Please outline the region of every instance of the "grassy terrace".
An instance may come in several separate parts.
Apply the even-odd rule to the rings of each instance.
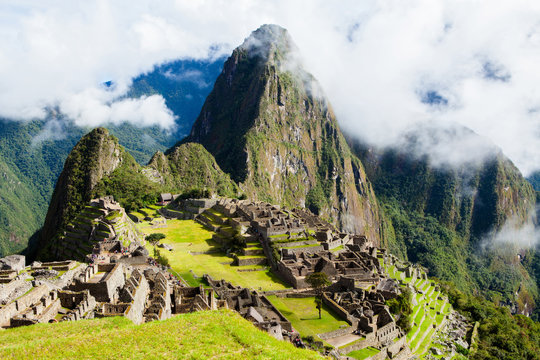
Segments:
[[[413,307],[411,318],[412,320],[412,328],[407,334],[407,339],[410,347],[413,353],[421,358],[425,355],[431,346],[431,342],[437,330],[432,326],[437,326],[441,324],[444,318],[450,311],[450,306],[446,301],[437,299],[440,293],[431,284],[431,280],[416,279],[413,284],[418,290],[423,292],[423,294],[418,293],[414,295],[417,305]],[[401,278],[401,272],[394,266],[387,266],[383,264],[390,277],[397,279]],[[402,282],[407,283],[411,282],[412,278],[405,278]]]
[[[323,305],[322,314],[322,319],[318,318],[318,310],[316,309],[315,298],[311,297],[307,298],[281,298],[274,296],[268,296],[268,298],[277,309],[291,322],[293,327],[304,337],[309,336],[313,336],[316,340],[320,340],[318,334],[336,330],[343,326],[349,326],[348,323],[342,320],[325,305]]]
[[[214,311],[179,315],[167,320],[135,325],[127,318],[117,317],[52,324],[40,324],[32,326],[16,328],[0,332],[0,359],[190,359],[292,359],[322,359],[316,352],[294,348],[292,344],[277,340],[261,331],[232,311]]]
[[[372,347],[368,347],[362,349],[351,352],[347,355],[347,356],[360,360],[362,360],[375,355],[379,353],[381,351]]]
[[[249,288],[268,290],[278,290],[288,288],[283,282],[268,270],[248,272],[237,271],[243,267],[231,266],[233,259],[220,252],[214,252],[206,254],[193,255],[192,253],[215,251],[218,245],[211,240],[213,233],[207,230],[197,222],[190,220],[168,220],[165,228],[152,229],[147,222],[137,225],[145,234],[156,233],[162,233],[167,236],[162,242],[171,245],[175,251],[169,252],[161,250],[167,257],[173,270],[183,277],[190,285],[197,286],[200,282],[199,277],[206,273],[216,279],[225,279],[234,284]],[[152,245],[146,244],[148,249],[152,254]],[[255,255],[247,258],[259,257]]]

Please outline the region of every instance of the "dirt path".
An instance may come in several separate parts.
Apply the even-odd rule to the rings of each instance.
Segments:
[[[335,347],[339,347],[348,344],[361,338],[362,337],[357,335],[351,334],[341,336],[337,337],[326,340],[325,341],[331,345]]]

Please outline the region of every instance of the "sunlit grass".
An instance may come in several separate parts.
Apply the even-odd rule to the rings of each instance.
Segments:
[[[154,233],[163,233],[167,237],[160,242],[172,245],[174,250],[170,252],[160,250],[168,259],[173,270],[184,278],[191,286],[196,286],[200,283],[200,279],[204,274],[208,274],[215,279],[224,279],[234,284],[249,288],[267,290],[275,290],[284,289],[289,287],[269,270],[245,272],[237,271],[243,267],[231,266],[233,259],[222,252],[216,252],[196,255],[192,254],[218,250],[219,245],[211,240],[213,233],[195,221],[189,220],[167,220],[167,227],[154,229],[147,223],[142,223],[139,228],[147,234]],[[146,244],[148,249],[152,254],[152,244]],[[246,256],[250,258],[259,256]]]
[[[290,343],[280,341],[261,331],[232,311],[214,311],[178,315],[168,320],[135,325],[128,319],[120,317],[36,325],[11,329],[0,332],[0,359],[208,359],[212,358],[227,359],[317,359],[321,358],[317,353],[296,348]]]
[[[347,322],[341,319],[338,315],[334,313],[324,305],[323,306],[320,320],[314,297],[302,298],[281,298],[274,296],[267,296],[274,305],[291,323],[296,330],[303,336],[313,336],[318,338],[318,334],[336,330],[343,326],[349,326]]]

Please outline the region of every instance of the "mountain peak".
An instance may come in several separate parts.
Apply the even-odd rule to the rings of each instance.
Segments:
[[[251,33],[250,36],[245,39],[242,45],[240,45],[238,49],[246,51],[249,57],[260,57],[266,60],[273,60],[270,55],[274,54],[274,60],[280,60],[275,58],[288,53],[292,50],[296,50],[296,46],[293,41],[287,30],[279,25],[271,24],[264,24],[256,30]]]

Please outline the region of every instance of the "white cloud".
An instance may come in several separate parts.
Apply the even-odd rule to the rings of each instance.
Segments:
[[[525,1],[477,1],[473,2],[442,0],[319,1],[282,0],[270,3],[251,0],[224,1],[202,1],[180,0],[173,2],[137,1],[47,1],[14,0],[3,2],[0,6],[0,115],[17,118],[40,117],[45,106],[58,106],[81,124],[96,125],[105,122],[130,121],[141,125],[156,124],[166,127],[173,123],[162,99],[152,97],[115,102],[128,87],[133,76],[151,69],[154,64],[177,58],[203,58],[227,54],[262,23],[275,23],[286,27],[297,44],[307,67],[320,81],[331,101],[343,127],[359,134],[379,145],[393,144],[402,133],[419,121],[427,121],[431,124],[457,123],[469,127],[499,146],[525,174],[540,166],[540,73],[540,3]],[[477,152],[467,143],[454,145],[466,156],[474,156]],[[100,82],[114,80],[118,87],[112,92],[99,88]],[[450,151],[443,147],[437,150],[442,157]],[[435,99],[439,105],[425,104],[426,99]],[[452,162],[461,158],[452,152]]]
[[[522,249],[537,249],[540,244],[540,229],[535,226],[535,215],[538,211],[538,207],[530,209],[528,219],[523,224],[523,221],[516,217],[510,217],[498,231],[492,231],[484,236],[481,240],[481,246],[483,249],[498,250],[504,250],[515,254]]]

